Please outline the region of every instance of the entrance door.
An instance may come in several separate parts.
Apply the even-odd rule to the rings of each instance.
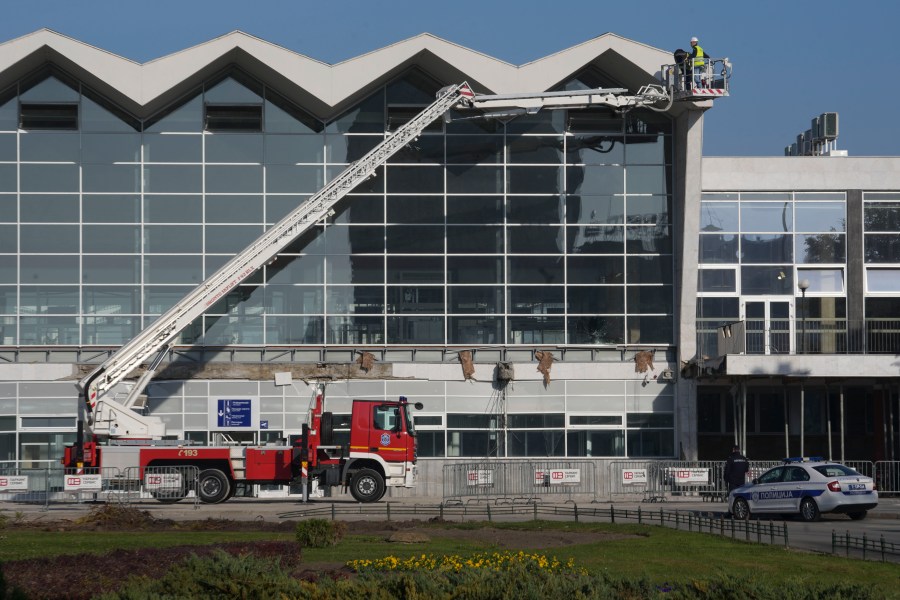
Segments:
[[[778,298],[746,300],[742,301],[742,317],[745,323],[746,341],[746,353],[751,354],[789,354],[793,352],[793,299]]]

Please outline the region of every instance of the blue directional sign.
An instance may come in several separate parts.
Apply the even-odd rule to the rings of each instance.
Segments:
[[[240,428],[251,427],[252,423],[252,401],[249,399],[219,399],[217,403],[217,425],[220,427],[233,428],[237,427]]]
[[[265,430],[269,429],[269,421],[267,420],[261,420],[260,423],[260,428],[261,430]]]

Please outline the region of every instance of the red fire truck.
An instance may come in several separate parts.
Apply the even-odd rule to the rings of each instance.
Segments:
[[[384,495],[388,486],[414,487],[416,478],[416,440],[410,405],[404,396],[397,401],[353,400],[349,444],[335,445],[332,413],[325,410],[324,386],[320,386],[301,436],[291,445],[239,446],[198,446],[162,440],[122,440],[102,445],[95,441],[84,442],[82,469],[88,473],[102,466],[102,472],[113,478],[113,487],[120,486],[122,476],[145,480],[149,474],[175,476],[166,487],[156,488],[153,494],[162,502],[177,502],[194,490],[202,503],[218,503],[232,497],[240,484],[282,484],[317,482],[319,488],[345,487],[359,502],[375,502]],[[66,447],[64,465],[75,465],[78,446]],[[165,467],[196,467],[197,479],[193,483],[185,469],[167,471]]]

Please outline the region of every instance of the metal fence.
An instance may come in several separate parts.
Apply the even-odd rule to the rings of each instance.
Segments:
[[[43,505],[48,508],[51,504],[73,504],[91,502],[112,502],[130,504],[146,501],[175,502],[186,499],[198,503],[197,485],[199,474],[198,467],[136,467],[123,470],[116,468],[91,468],[80,470],[51,468],[39,469],[10,468],[0,469],[0,501]]]
[[[446,502],[461,502],[465,499],[512,503],[534,501],[544,497],[552,497],[556,499],[571,500],[576,495],[595,495],[598,488],[596,477],[596,463],[591,461],[514,461],[505,460],[474,463],[462,463],[443,465],[443,497]]]
[[[838,554],[842,548],[846,557],[854,556],[864,559],[880,558],[881,562],[886,562],[888,557],[895,557],[900,556],[900,544],[886,541],[882,533],[879,538],[871,538],[865,533],[861,536],[852,536],[848,530],[844,535],[832,530],[832,554]]]

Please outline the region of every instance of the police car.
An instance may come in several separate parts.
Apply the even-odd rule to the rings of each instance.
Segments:
[[[867,511],[877,506],[878,494],[873,480],[844,465],[826,461],[818,457],[785,459],[783,464],[767,471],[753,481],[732,491],[728,496],[729,509],[735,519],[747,520],[753,514],[798,514],[805,521],[817,521],[821,513],[843,513],[855,520],[865,519]]]

